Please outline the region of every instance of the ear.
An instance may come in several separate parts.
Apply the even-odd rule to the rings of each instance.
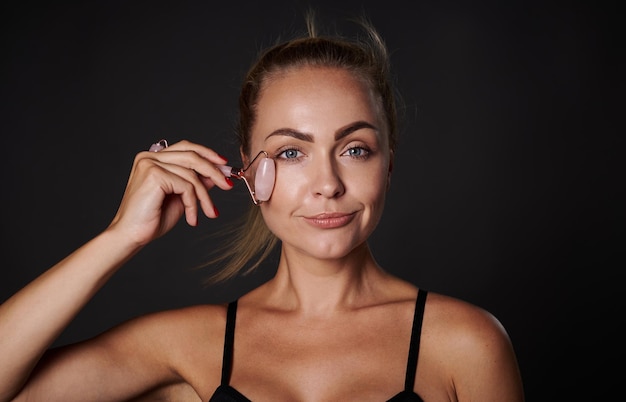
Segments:
[[[394,160],[394,152],[395,151],[391,150],[389,152],[389,163],[388,167],[387,184],[387,190],[389,190],[391,183],[391,177],[393,168]]]

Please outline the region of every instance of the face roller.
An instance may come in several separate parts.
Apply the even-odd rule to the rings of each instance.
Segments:
[[[272,192],[275,180],[275,165],[274,160],[269,157],[266,151],[260,151],[250,163],[244,168],[236,168],[225,165],[218,165],[218,167],[226,177],[231,177],[243,180],[247,187],[255,206],[264,201],[269,200]],[[259,163],[256,173],[254,183],[254,189],[252,189],[248,181],[244,175],[245,171],[250,167],[261,154],[265,156]]]

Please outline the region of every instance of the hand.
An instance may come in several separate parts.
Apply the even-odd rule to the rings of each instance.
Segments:
[[[140,245],[144,245],[168,232],[178,221],[184,212],[187,223],[192,226],[196,226],[198,222],[198,203],[206,217],[216,218],[219,214],[207,192],[216,185],[223,190],[230,190],[234,184],[215,165],[224,165],[227,161],[213,150],[203,146],[183,140],[158,152],[143,151],[136,155],[121,204],[109,228],[125,231],[125,236]]]

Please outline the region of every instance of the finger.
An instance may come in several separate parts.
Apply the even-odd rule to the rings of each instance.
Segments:
[[[179,195],[184,208],[184,213],[186,222],[191,226],[197,226],[198,220],[198,212],[197,208],[198,202],[193,186],[188,182],[183,182],[182,185],[173,187],[173,192]]]
[[[228,179],[217,166],[225,163],[223,158],[213,151],[211,151],[213,160],[209,160],[204,156],[193,150],[170,150],[173,146],[157,153],[153,152],[143,152],[140,157],[148,158],[172,165],[179,165],[183,167],[194,171],[204,177],[210,178],[215,185],[225,190],[232,188],[232,180]]]
[[[194,170],[174,164],[169,164],[158,161],[153,162],[170,173],[169,179],[173,183],[168,191],[180,195],[185,209],[185,213],[188,219],[193,216],[196,223],[197,221],[197,204],[199,203],[205,215],[211,218],[216,218],[218,214],[213,202],[207,191],[207,186]]]
[[[202,157],[216,164],[224,164],[228,162],[226,158],[218,153],[214,150],[205,146],[185,140],[182,140],[178,142],[169,146],[161,151],[162,152],[189,151],[195,152]]]

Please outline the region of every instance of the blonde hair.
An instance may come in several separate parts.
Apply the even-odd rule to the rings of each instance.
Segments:
[[[361,17],[355,20],[366,35],[350,39],[337,34],[331,35],[321,35],[318,31],[314,13],[310,10],[306,15],[307,34],[278,43],[261,52],[256,61],[247,72],[242,85],[239,98],[239,117],[237,131],[237,136],[242,152],[251,158],[250,135],[256,120],[256,109],[262,88],[269,83],[271,79],[282,72],[307,66],[340,68],[349,71],[365,83],[377,97],[387,125],[388,143],[391,150],[395,150],[397,139],[397,95],[394,89],[390,75],[390,61],[385,43],[368,19]],[[208,279],[208,284],[223,281],[242,273],[246,274],[257,268],[270,254],[280,242],[267,227],[258,206],[250,204],[250,209],[224,233],[231,238],[222,247],[216,250],[215,256],[203,265],[223,264],[221,268],[213,273]]]

